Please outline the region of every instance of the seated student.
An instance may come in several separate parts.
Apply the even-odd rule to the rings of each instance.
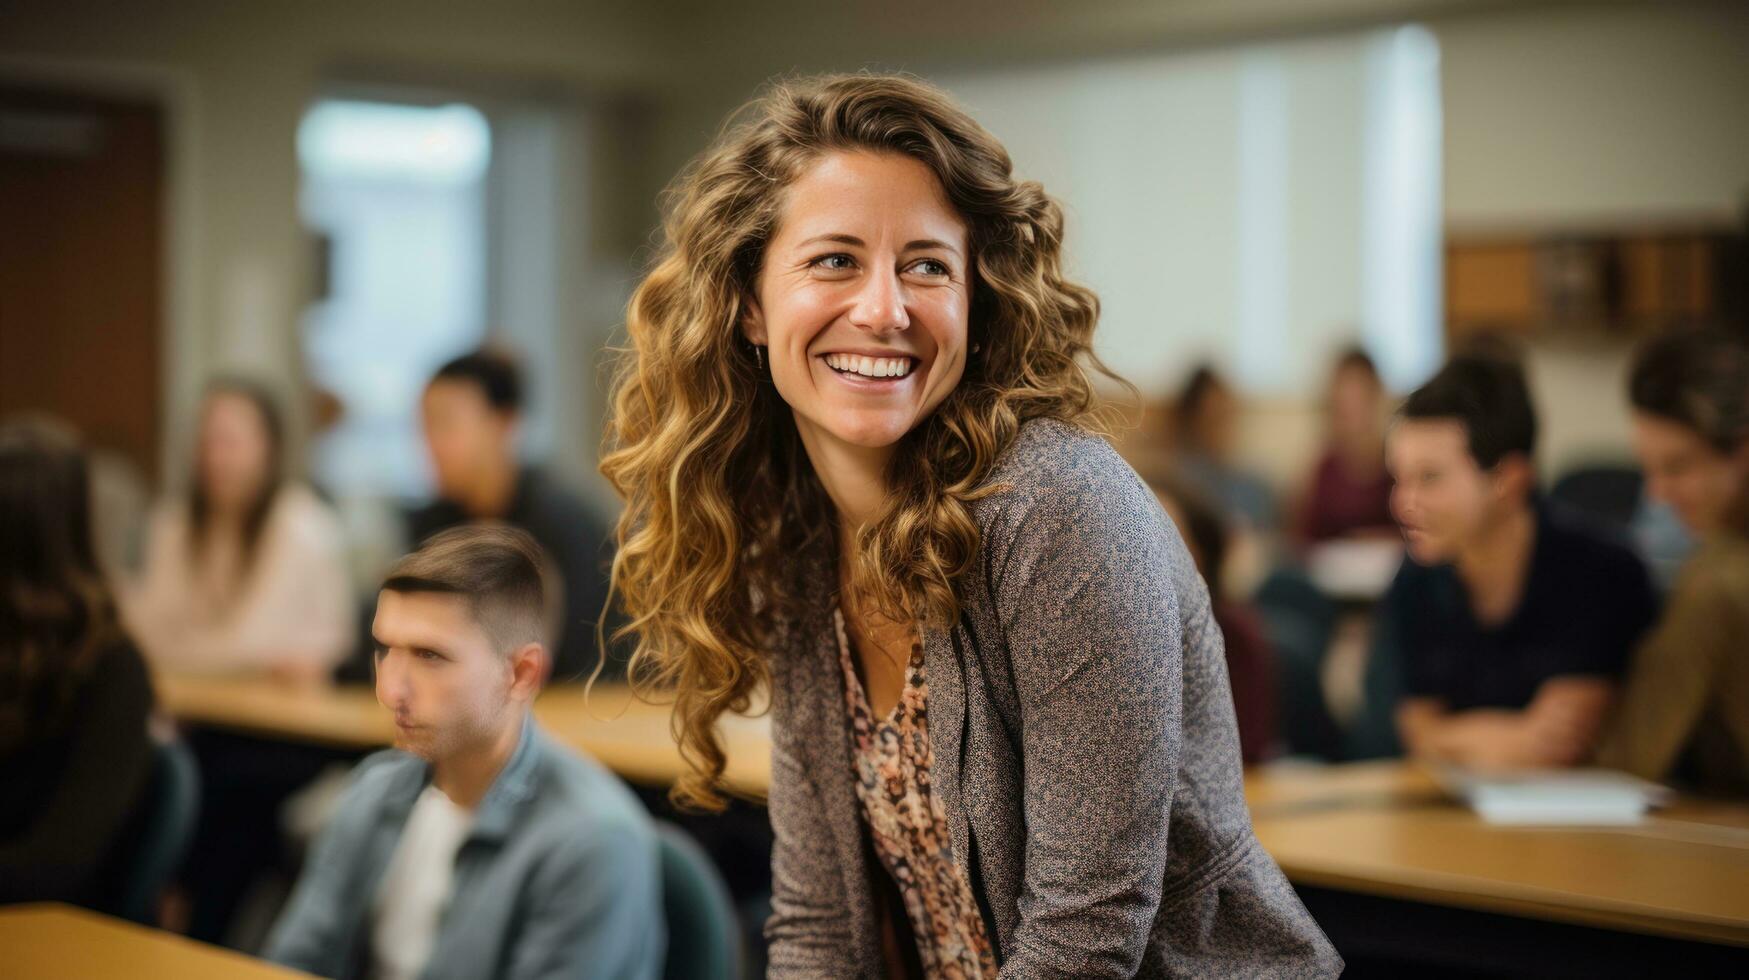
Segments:
[[[438,531],[472,521],[500,521],[527,531],[553,559],[564,595],[565,614],[552,659],[554,681],[585,679],[598,665],[595,625],[607,596],[607,529],[576,494],[550,478],[538,467],[519,464],[517,446],[523,398],[521,372],[514,361],[503,355],[482,350],[456,359],[441,367],[426,388],[422,401],[424,431],[440,498],[409,516],[410,539],[415,546]],[[623,665],[615,662],[607,666],[610,677],[623,673]]]
[[[1654,600],[1647,573],[1631,552],[1564,520],[1543,504],[1536,495],[1533,456],[1537,424],[1521,368],[1501,358],[1457,357],[1406,401],[1388,440],[1388,462],[1396,483],[1392,506],[1406,541],[1408,556],[1381,606],[1379,632],[1398,646],[1378,643],[1374,655],[1401,658],[1406,696],[1396,707],[1397,727],[1405,748],[1415,756],[1485,769],[1572,765],[1588,757],[1630,650],[1654,616]]]
[[[287,478],[282,416],[270,393],[254,382],[230,377],[210,384],[201,405],[194,472],[187,498],[167,503],[154,515],[148,534],[146,564],[139,582],[125,583],[121,595],[127,620],[153,665],[181,672],[264,671],[300,680],[325,680],[352,644],[352,597],[346,566],[344,536],[337,518],[310,488]]]
[[[1338,359],[1331,376],[1327,400],[1327,446],[1312,473],[1295,515],[1295,535],[1303,546],[1356,535],[1396,534],[1390,511],[1391,478],[1384,465],[1383,387],[1372,359],[1358,346],[1344,352]]]
[[[1277,507],[1273,492],[1265,480],[1235,464],[1239,404],[1231,388],[1211,366],[1201,364],[1190,373],[1174,406],[1176,435],[1174,470],[1204,498],[1221,507],[1236,526],[1244,532],[1274,533],[1278,522]]]
[[[0,903],[55,900],[104,908],[120,884],[113,861],[127,841],[130,824],[148,780],[152,754],[146,723],[153,697],[144,662],[121,626],[93,552],[87,460],[70,433],[50,423],[18,421],[0,426]]]
[[[1208,584],[1213,618],[1222,635],[1226,665],[1234,703],[1243,764],[1250,765],[1266,761],[1274,753],[1277,708],[1275,658],[1259,617],[1249,604],[1225,596],[1220,584],[1231,532],[1222,514],[1174,476],[1154,473],[1149,480],[1158,500],[1181,532],[1196,567]]]
[[[311,488],[289,478],[282,412],[267,388],[246,378],[221,378],[208,385],[199,408],[197,441],[188,493],[158,507],[148,528],[145,565],[138,581],[118,583],[124,618],[153,667],[174,672],[211,674],[262,673],[300,684],[322,684],[355,641],[355,609],[339,519]],[[232,732],[197,727],[187,738],[201,771],[202,799],[195,837],[178,875],[178,897],[186,900],[188,934],[204,942],[252,945],[252,938],[234,933],[238,909],[257,882],[280,862],[279,814],[285,801],[337,758],[333,749],[267,741]]]
[[[1709,793],[1749,796],[1749,540],[1749,344],[1722,332],[1696,330],[1653,339],[1637,356],[1630,377],[1636,448],[1645,467],[1651,496],[1668,504],[1701,545],[1681,569],[1661,620],[1636,655],[1624,694],[1596,756],[1597,763],[1656,780],[1676,778]]]
[[[305,871],[267,945],[267,959],[328,977],[469,978],[552,976],[653,977],[660,972],[665,948],[656,841],[648,815],[626,787],[599,766],[555,742],[533,722],[529,708],[546,673],[545,637],[551,630],[553,598],[543,555],[527,533],[502,526],[474,525],[439,533],[393,568],[382,585],[374,625],[377,699],[395,715],[397,747],[361,763],[336,812],[313,846]]]

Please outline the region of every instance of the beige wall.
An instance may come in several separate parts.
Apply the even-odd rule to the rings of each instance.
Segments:
[[[1688,216],[1731,219],[1749,206],[1749,4],[1738,2],[1662,2],[1544,7],[1453,18],[1435,24],[1442,55],[1446,142],[1445,196],[1448,221],[1454,227],[1499,226],[1539,228]]]
[[[676,8],[647,4],[385,0],[368,5],[184,0],[137,6],[88,0],[15,0],[0,7],[0,73],[56,75],[164,94],[174,108],[173,339],[170,431],[177,431],[197,381],[212,367],[238,362],[297,377],[296,321],[308,294],[311,255],[297,219],[293,134],[303,110],[327,79],[374,78],[555,94],[576,103],[596,138],[586,191],[588,273],[608,291],[628,285],[654,217],[654,194],[764,77],[780,72],[873,64],[961,74],[986,65],[1201,47],[1420,19],[1432,27],[1443,49],[1446,214],[1453,226],[1577,224],[1673,214],[1727,215],[1742,207],[1749,176],[1749,6],[1733,2],[1508,4],[1454,0],[1241,0],[1237,2],[953,5],[951,9],[901,2],[840,8],[783,0]],[[1622,353],[1557,348],[1539,353],[1535,375],[1546,414],[1550,460],[1624,444],[1624,423],[1613,402]],[[1257,465],[1284,479],[1299,471],[1315,443],[1316,407],[1304,401],[1261,406],[1246,428]],[[601,302],[588,316],[609,320],[614,306]]]

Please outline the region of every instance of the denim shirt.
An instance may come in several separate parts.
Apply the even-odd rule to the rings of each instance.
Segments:
[[[422,976],[425,980],[570,977],[655,978],[661,973],[665,947],[656,836],[647,812],[621,781],[597,764],[556,744],[527,719],[517,749],[476,809],[473,828],[456,853],[452,891]],[[275,962],[330,978],[355,978],[369,975],[372,911],[386,871],[412,807],[432,776],[429,764],[408,753],[392,750],[373,755],[358,766],[333,818],[317,838],[299,882],[268,941],[265,957]]]

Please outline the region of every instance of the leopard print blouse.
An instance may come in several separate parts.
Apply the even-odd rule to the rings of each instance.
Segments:
[[[927,726],[928,689],[920,640],[913,643],[905,686],[891,714],[876,723],[856,672],[841,610],[833,610],[854,752],[855,787],[875,850],[896,885],[918,944],[919,959],[927,977],[971,980],[997,975],[991,946],[968,881],[953,857],[947,819],[940,798],[932,792],[930,773],[933,761]]]

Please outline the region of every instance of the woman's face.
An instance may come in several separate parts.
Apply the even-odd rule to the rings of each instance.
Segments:
[[[865,449],[889,448],[936,409],[958,383],[965,371],[971,281],[966,227],[930,168],[908,156],[836,151],[821,158],[787,189],[775,233],[767,246],[743,327],[749,342],[764,346],[773,384],[794,413],[802,437],[811,450],[824,442]]]
[[[1749,492],[1749,446],[1734,455],[1720,452],[1691,428],[1671,420],[1637,411],[1633,420],[1635,449],[1644,468],[1649,495],[1669,505],[1688,529],[1703,536],[1719,529],[1737,495]]]
[[[1238,432],[1238,403],[1232,392],[1224,384],[1216,383],[1204,393],[1190,432],[1193,448],[1217,460],[1226,460],[1232,456],[1236,447]]]
[[[1338,443],[1355,444],[1377,443],[1381,436],[1381,420],[1382,390],[1376,377],[1362,368],[1350,366],[1338,370],[1332,380],[1329,399],[1329,423],[1332,436]]]
[[[272,447],[265,423],[255,405],[246,396],[220,391],[208,397],[202,412],[197,459],[197,475],[209,500],[221,508],[241,507],[256,496],[267,478]]]

